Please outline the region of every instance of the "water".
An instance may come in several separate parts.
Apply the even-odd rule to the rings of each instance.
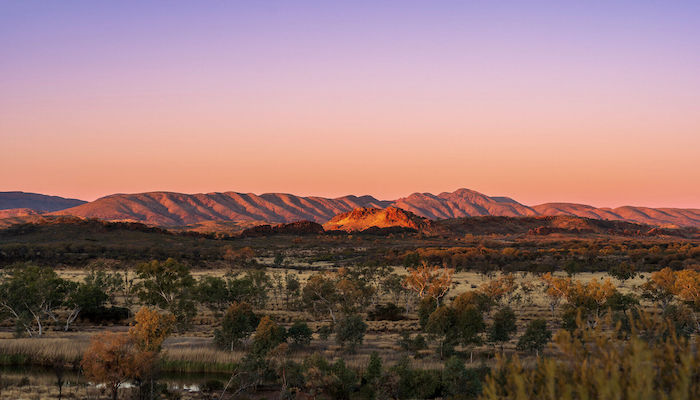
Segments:
[[[18,366],[0,366],[0,377],[5,386],[16,386],[29,388],[33,386],[55,386],[57,378],[53,369],[42,367]],[[184,373],[162,372],[159,375],[158,383],[167,385],[168,389],[173,390],[181,390],[193,392],[199,391],[200,386],[208,381],[217,380],[225,384],[230,377],[230,374],[216,373]],[[88,384],[92,386],[78,371],[70,369],[63,370],[64,392],[70,392],[83,388]],[[133,387],[131,383],[125,383],[120,387],[125,388]]]

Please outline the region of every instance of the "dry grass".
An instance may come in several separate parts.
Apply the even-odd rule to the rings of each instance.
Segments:
[[[0,340],[0,362],[8,364],[22,364],[41,365],[45,366],[52,365],[59,360],[69,364],[76,364],[80,362],[83,353],[88,344],[88,340],[82,340],[75,338],[22,338],[18,339],[8,339]]]

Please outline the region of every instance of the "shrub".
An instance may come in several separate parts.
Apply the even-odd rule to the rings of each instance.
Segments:
[[[419,350],[424,350],[428,347],[427,342],[424,336],[419,334],[412,339],[409,332],[403,332],[400,340],[399,338],[398,345],[404,350],[409,351],[416,355]]]
[[[502,357],[485,381],[482,399],[503,399],[526,400],[545,393],[547,399],[567,398],[572,399],[595,399],[606,398],[626,400],[637,399],[681,399],[700,398],[700,351],[695,342],[676,336],[671,323],[645,314],[641,315],[631,323],[632,328],[629,335],[616,334],[618,329],[600,322],[593,328],[579,318],[574,331],[560,330],[555,337],[556,356],[540,358],[536,365],[524,367],[518,357],[508,358]]]
[[[375,308],[368,313],[369,320],[378,320],[397,321],[405,319],[404,315],[405,309],[396,305],[393,303],[389,303],[386,305],[376,305]]]

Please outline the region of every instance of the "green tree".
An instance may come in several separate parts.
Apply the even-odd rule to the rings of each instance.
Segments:
[[[246,303],[233,303],[228,309],[224,315],[222,322],[221,327],[215,330],[214,335],[214,342],[220,348],[231,351],[239,344],[241,340],[247,338],[256,328],[260,321],[259,317],[254,313],[251,306]]]
[[[456,326],[456,318],[454,310],[447,305],[441,305],[430,315],[425,328],[426,332],[438,341],[438,354],[442,358],[448,355],[452,354],[454,347],[457,343]]]
[[[223,312],[231,302],[230,294],[227,283],[225,280],[219,277],[211,276],[206,275],[202,277],[197,283],[196,288],[196,295],[197,301],[216,313]]]
[[[103,287],[101,287],[93,283],[85,283],[72,284],[66,303],[70,310],[69,314],[67,315],[64,330],[68,331],[71,325],[78,317],[82,310],[95,311],[101,309],[109,298]]]
[[[360,399],[375,399],[379,397],[377,393],[380,385],[382,374],[382,361],[378,353],[375,351],[370,354],[370,358],[368,364],[361,377],[360,384],[357,395],[353,397]]]
[[[18,333],[25,333],[32,337],[43,335],[45,322],[47,318],[53,321],[58,321],[55,311],[64,304],[73,286],[68,281],[61,279],[52,268],[27,265],[15,268],[0,281],[0,311],[13,319]]]
[[[156,260],[146,263],[140,264],[136,269],[138,276],[141,280],[138,294],[141,301],[145,304],[159,307],[170,312],[176,317],[178,329],[183,330],[187,328],[196,313],[195,294],[195,280],[191,275],[188,267],[171,258],[162,263]]]
[[[367,328],[367,325],[360,315],[354,314],[345,315],[337,321],[335,326],[336,340],[344,350],[353,353],[362,342]]]
[[[65,305],[69,310],[64,327],[65,332],[69,329],[71,324],[79,317],[80,313],[84,311],[96,314],[104,311],[105,305],[109,302],[114,302],[114,297],[122,288],[123,283],[120,275],[116,273],[109,273],[103,270],[98,270],[92,269],[81,283],[69,282],[69,293]]]
[[[511,336],[517,331],[516,322],[516,317],[514,312],[509,306],[503,306],[493,316],[493,321],[488,331],[488,336],[490,341],[496,343],[500,343],[501,351],[503,350],[503,343],[509,340]]]
[[[285,272],[285,304],[287,309],[289,309],[291,304],[300,294],[301,285],[296,275]]]
[[[608,272],[609,275],[623,282],[636,276],[636,271],[633,265],[626,262],[622,262],[611,267]]]
[[[547,327],[547,322],[543,319],[534,319],[529,322],[524,333],[520,338],[517,345],[517,349],[521,351],[534,352],[539,356],[539,354],[546,345],[552,339],[552,332]]]
[[[466,369],[464,362],[455,356],[451,356],[446,362],[442,371],[442,381],[443,391],[447,398],[473,398],[481,392],[481,381],[479,375],[472,369]]]
[[[456,297],[451,304],[455,315],[455,332],[456,340],[463,346],[470,348],[470,360],[473,360],[473,346],[482,344],[482,334],[486,328],[484,320],[484,314],[489,308],[491,304],[490,299],[482,293],[472,291],[463,293]]]
[[[436,310],[437,306],[437,302],[434,298],[430,297],[424,297],[419,301],[418,309],[419,323],[422,329],[425,329],[429,319],[430,315]]]
[[[312,339],[312,331],[306,322],[302,321],[295,321],[292,326],[288,329],[287,333],[287,337],[291,340],[292,345],[299,347],[308,346]]]
[[[272,285],[270,277],[266,274],[264,270],[248,270],[240,278],[238,273],[228,274],[226,278],[229,294],[229,301],[246,302],[260,309],[266,305],[268,298],[268,292]]]
[[[336,288],[335,281],[328,273],[318,273],[311,276],[308,280],[302,291],[302,306],[312,314],[317,316],[325,314],[328,314],[335,325],[336,317],[340,300],[338,292]]]

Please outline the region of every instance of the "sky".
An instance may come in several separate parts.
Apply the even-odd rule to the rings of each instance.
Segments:
[[[331,1],[214,1],[120,2],[0,0],[0,191],[20,190],[92,200],[108,194],[164,190],[189,193],[225,191],[331,196],[370,194],[388,200],[419,192],[439,193],[465,187],[490,195],[506,195],[528,205],[561,201],[613,207],[627,205],[700,208],[700,2],[664,1]]]

